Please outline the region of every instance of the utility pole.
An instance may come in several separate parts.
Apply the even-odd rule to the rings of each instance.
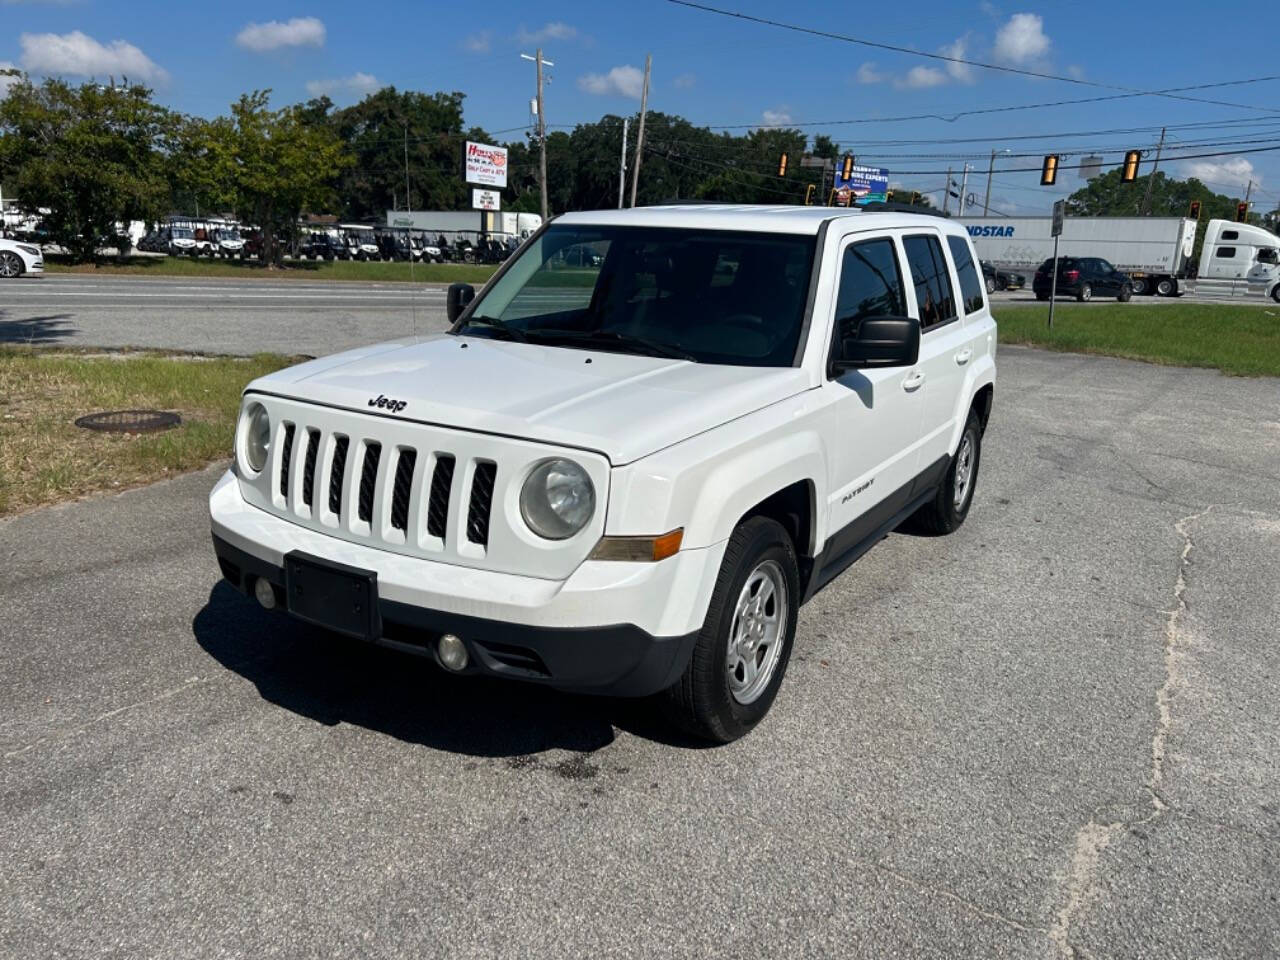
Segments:
[[[630,205],[633,209],[636,203],[639,173],[640,173],[647,106],[647,97],[649,89],[652,55],[647,53],[642,93],[641,109],[637,136],[630,201]]]
[[[618,209],[622,209],[624,202],[627,146],[629,119],[628,117],[623,117],[622,142],[620,158],[619,180],[618,193]]]
[[[543,59],[542,48],[537,48],[535,57],[523,53],[520,58],[536,62],[536,95],[537,127],[540,150],[539,171],[541,216],[544,222],[548,219],[548,202],[546,156],[546,140],[543,95],[543,66],[554,66],[554,62]]]
[[[1152,170],[1148,178],[1148,182],[1144,197],[1140,211],[1140,215],[1145,216],[1149,212],[1155,175],[1160,161],[1162,150],[1166,135],[1166,128],[1162,128],[1161,135],[1157,148],[1156,155]]]
[[[1253,182],[1251,178],[1248,182],[1246,192],[1244,197],[1244,201],[1246,205],[1249,203],[1250,198],[1252,189],[1252,184]]]
[[[988,177],[984,202],[984,216],[989,216],[989,207],[996,150],[994,148],[991,152],[991,156],[989,164]]]
[[[943,197],[943,214],[947,213],[949,209],[949,200],[950,196],[952,179],[951,174],[952,173],[950,166],[947,171]]]
[[[961,189],[958,203],[959,215],[963,217],[967,190],[968,176],[972,165],[966,162],[963,169]]]

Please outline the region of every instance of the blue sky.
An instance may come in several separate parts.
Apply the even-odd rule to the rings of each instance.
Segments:
[[[1220,192],[1238,196],[1251,178],[1258,210],[1275,208],[1280,192],[1280,151],[1182,161],[1180,155],[1280,145],[1280,81],[1198,91],[1194,96],[1262,107],[1256,110],[1148,97],[940,119],[892,119],[1109,95],[1113,90],[998,72],[853,45],[713,15],[659,0],[459,3],[187,3],[116,0],[0,0],[0,64],[75,78],[127,73],[155,85],[159,100],[186,112],[214,116],[245,89],[271,88],[278,104],[325,92],[342,105],[379,86],[466,92],[466,120],[514,140],[528,121],[534,66],[518,57],[541,44],[554,65],[546,95],[548,123],[568,124],[636,110],[645,53],[655,57],[650,107],[718,127],[804,123],[807,133],[828,133],[863,161],[889,167],[892,179],[911,188],[940,191],[946,167],[974,163],[968,187],[981,203],[991,149],[999,151],[991,204],[1003,213],[1038,213],[1082,183],[1070,166],[1091,149],[1101,149],[1111,164],[1125,148],[1153,148],[1162,124],[1170,127],[1165,167],[1176,175],[1198,174]],[[1115,3],[1034,4],[920,0],[896,14],[888,5],[708,0],[714,6],[921,50],[1144,91],[1276,74],[1269,32],[1223,29],[1207,39],[1201,29],[1203,6],[1167,0],[1159,18],[1135,17]],[[1014,154],[1066,153],[1058,189],[1041,188],[1035,173],[1000,172],[1040,163]]]

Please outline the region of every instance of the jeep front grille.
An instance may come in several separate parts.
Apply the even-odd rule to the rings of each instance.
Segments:
[[[258,475],[242,474],[240,486],[246,501],[290,522],[334,538],[398,554],[501,573],[521,574],[551,581],[568,577],[586,558],[604,528],[603,507],[583,535],[560,544],[542,543],[522,525],[516,503],[524,476],[556,449],[541,443],[344,410],[262,395],[275,427],[268,468]],[[590,469],[601,503],[607,502],[608,463],[600,454],[578,449],[567,454]]]

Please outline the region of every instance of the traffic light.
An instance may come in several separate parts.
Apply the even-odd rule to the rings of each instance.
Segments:
[[[811,183],[807,185],[805,194],[804,205],[812,205],[816,189],[816,185]]]
[[[1122,169],[1122,175],[1121,180],[1125,183],[1131,183],[1135,181],[1137,177],[1141,156],[1141,152],[1137,150],[1131,150],[1126,153]]]
[[[1189,205],[1188,218],[1198,221],[1200,219],[1201,209],[1201,201],[1197,200],[1192,200]]]
[[[1059,161],[1058,155],[1048,155],[1044,157],[1042,168],[1042,173],[1040,183],[1047,186],[1055,184]]]
[[[788,154],[784,151],[780,156],[778,170],[778,177],[785,177],[788,164]]]
[[[842,180],[849,181],[852,177],[854,158],[852,155],[846,154],[843,160],[842,173]]]
[[[1238,202],[1236,210],[1236,221],[1243,223],[1247,222],[1249,205],[1249,202]]]

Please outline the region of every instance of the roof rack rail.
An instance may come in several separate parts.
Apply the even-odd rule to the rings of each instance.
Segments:
[[[912,213],[950,219],[950,213],[932,208],[928,208],[907,203],[891,201],[872,201],[852,208],[870,212],[895,212]]]

